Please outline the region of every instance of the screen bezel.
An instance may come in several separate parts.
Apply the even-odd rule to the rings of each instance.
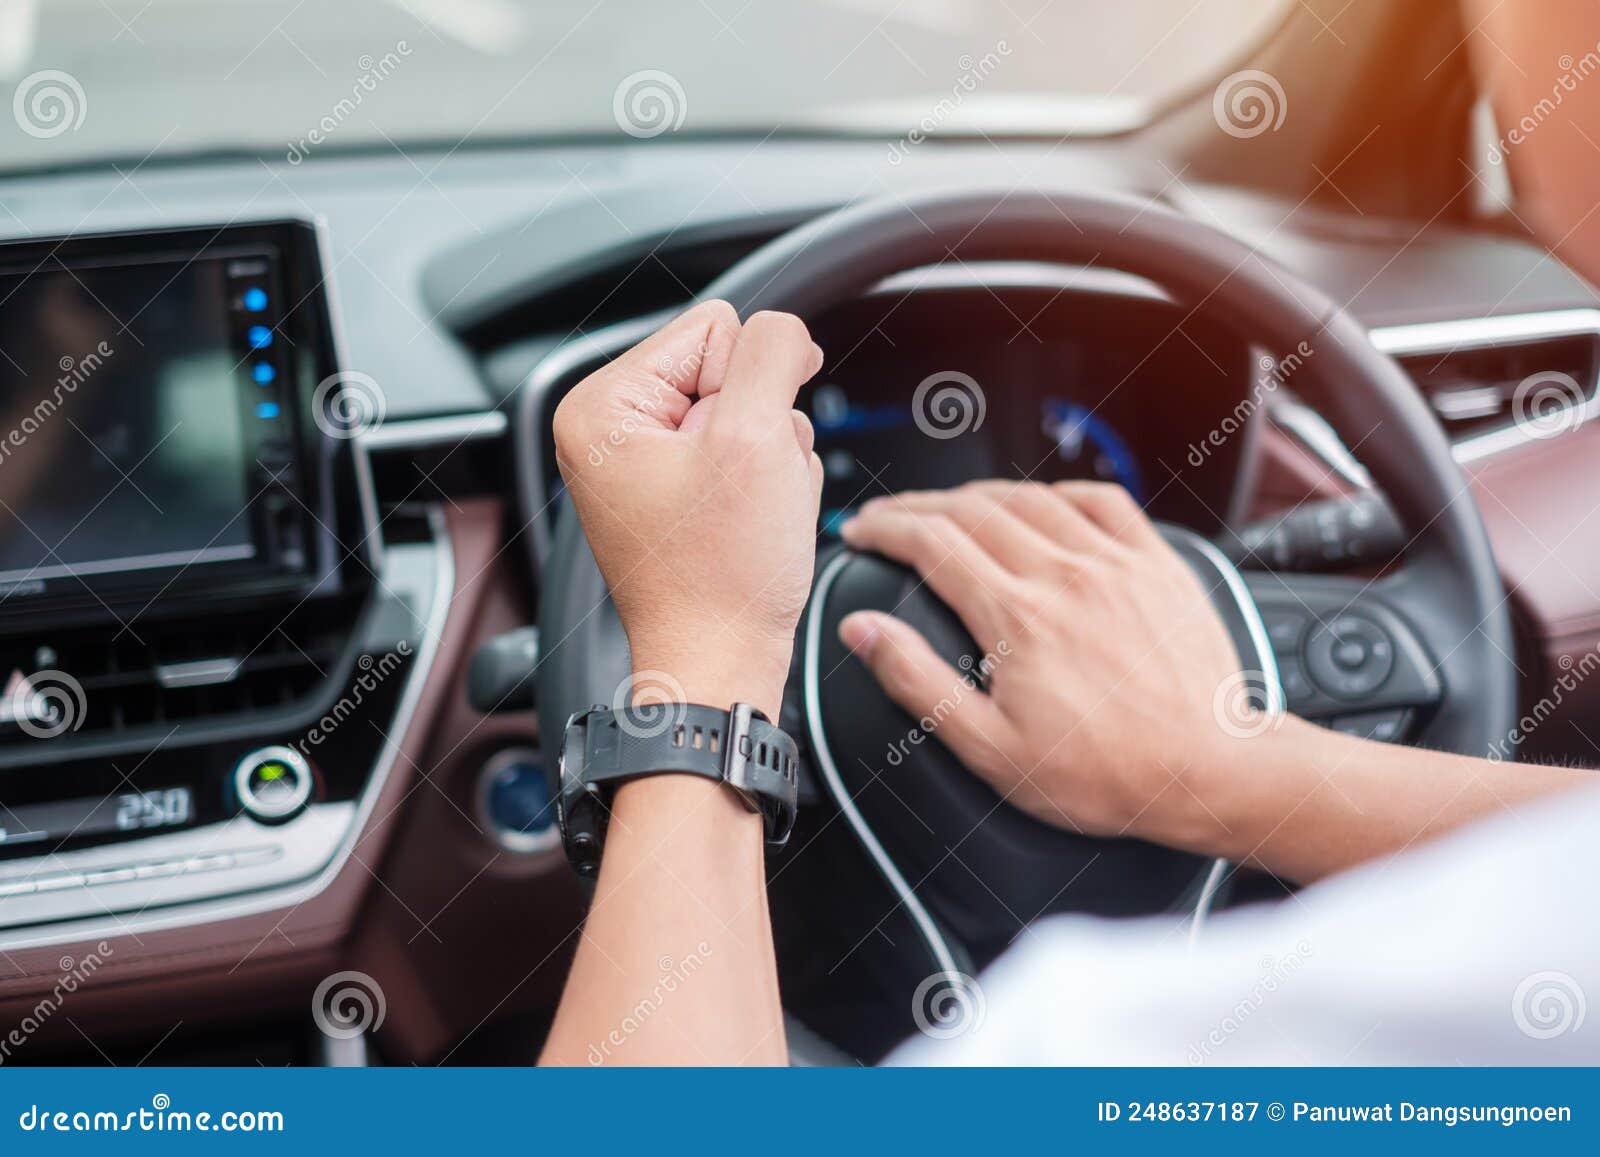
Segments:
[[[331,437],[312,419],[318,384],[339,371],[337,338],[327,290],[322,229],[308,220],[283,219],[165,230],[106,233],[0,243],[0,268],[34,265],[49,268],[146,264],[152,261],[220,259],[271,256],[283,306],[275,328],[282,334],[281,391],[293,479],[280,487],[287,513],[277,516],[296,525],[304,550],[297,567],[263,553],[265,493],[253,486],[247,508],[256,557],[63,576],[45,580],[38,586],[0,592],[0,633],[22,621],[31,629],[46,621],[125,620],[130,613],[141,618],[184,613],[192,609],[339,594],[350,586],[350,563],[372,558],[367,511],[357,497],[360,477],[351,440]]]

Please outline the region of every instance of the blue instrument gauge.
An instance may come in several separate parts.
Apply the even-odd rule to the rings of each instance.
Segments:
[[[843,388],[830,382],[817,387],[812,396],[811,416],[817,431],[828,434],[862,434],[896,430],[910,425],[912,421],[911,406],[904,404],[863,404],[850,399]]]
[[[821,528],[824,535],[831,537],[837,537],[841,526],[853,516],[854,511],[849,508],[837,507],[823,509],[821,517]]]
[[[1046,399],[1043,404],[1042,433],[1054,445],[1057,459],[1070,467],[1071,476],[1113,481],[1121,485],[1142,505],[1147,499],[1144,483],[1137,459],[1124,439],[1110,423],[1085,406],[1062,399]]]

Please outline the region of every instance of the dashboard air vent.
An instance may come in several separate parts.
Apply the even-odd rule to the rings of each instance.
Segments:
[[[1600,370],[1596,336],[1583,334],[1482,347],[1396,355],[1434,409],[1454,442],[1536,421],[1556,430],[1575,425],[1595,396],[1597,374]]]
[[[348,640],[352,617],[348,606],[307,603],[286,615],[280,610],[187,619],[181,622],[140,622],[133,633],[113,626],[52,631],[0,640],[3,691],[0,695],[0,745],[106,736],[145,727],[166,727],[294,705],[331,674]]]

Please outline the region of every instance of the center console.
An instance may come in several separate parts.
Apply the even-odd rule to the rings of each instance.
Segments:
[[[436,615],[449,591],[448,567],[423,527],[383,542],[363,442],[382,400],[369,378],[341,371],[318,229],[305,221],[268,221],[212,228],[90,236],[0,246],[0,627],[0,947],[201,918],[225,906],[284,904],[342,861],[393,751],[386,737],[402,724],[437,635]]]

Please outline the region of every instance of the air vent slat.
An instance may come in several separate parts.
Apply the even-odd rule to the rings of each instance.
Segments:
[[[117,733],[136,728],[218,720],[252,711],[294,705],[326,679],[346,646],[355,616],[346,604],[307,603],[285,614],[280,610],[195,617],[181,622],[140,625],[141,643],[116,626],[59,630],[0,640],[0,660],[12,674],[6,690],[12,721],[0,727],[0,744],[39,741],[34,732],[16,722],[25,712],[48,712],[45,681],[78,689],[80,723],[61,733],[60,740]]]

